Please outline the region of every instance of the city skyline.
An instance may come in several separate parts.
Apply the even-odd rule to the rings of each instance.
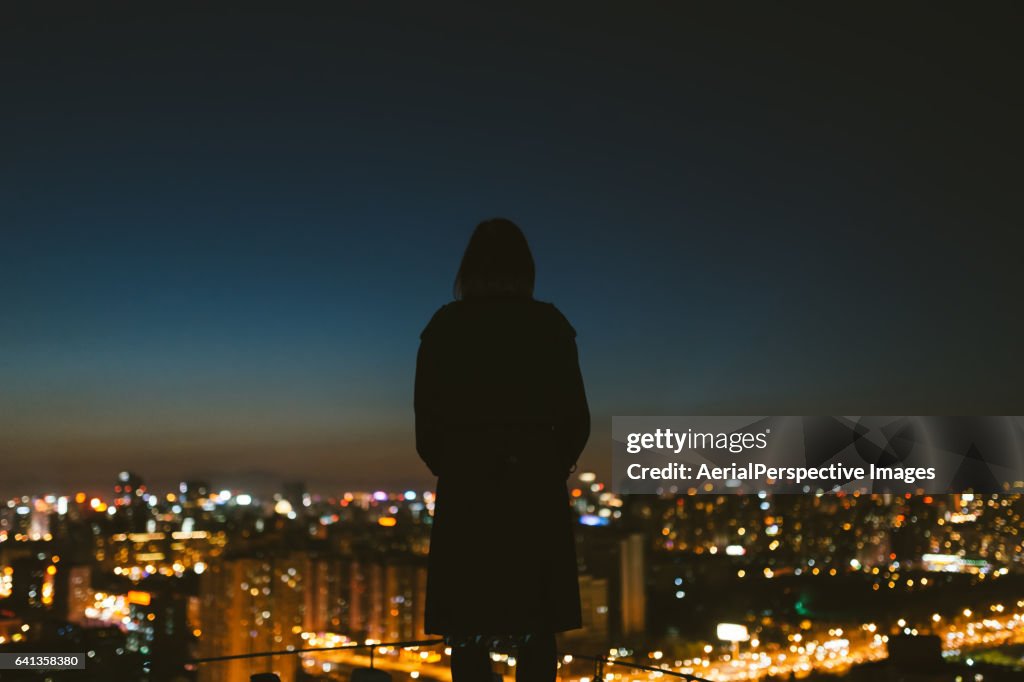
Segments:
[[[1017,8],[746,4],[449,5],[399,2],[267,5],[20,3],[0,7],[0,593],[0,681],[356,682],[462,682],[489,676],[564,682],[821,682],[889,679],[1010,681],[1024,676],[1024,417],[1021,293],[1019,74],[1024,63]],[[548,305],[487,295],[529,293]]]
[[[599,654],[724,682],[800,674],[849,674],[851,680],[874,679],[882,671],[921,667],[921,646],[932,652],[927,664],[935,676],[975,671],[989,679],[1013,679],[1021,665],[1014,657],[1024,642],[1020,524],[1024,509],[1022,495],[743,495],[618,496],[591,473],[572,475],[570,509],[576,530],[584,627],[560,638],[560,679],[582,682],[592,674],[592,665],[569,654]],[[42,647],[88,652],[87,671],[122,679],[232,681],[273,668],[285,682],[302,679],[345,680],[353,667],[367,665],[365,652],[339,650],[278,658],[244,656],[265,651],[423,640],[426,560],[436,498],[432,492],[381,490],[320,499],[296,483],[267,499],[213,489],[202,481],[187,481],[173,494],[152,491],[134,472],[121,472],[101,498],[19,499],[0,504],[0,645],[17,652]],[[376,665],[402,679],[447,680],[450,651],[439,646],[405,653],[380,648]],[[510,673],[515,659],[499,647],[493,662]],[[243,656],[229,661],[189,664],[190,657]],[[624,682],[647,678],[626,670]]]

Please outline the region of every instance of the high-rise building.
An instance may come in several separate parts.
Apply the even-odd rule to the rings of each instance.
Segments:
[[[182,501],[187,505],[195,506],[199,500],[208,496],[210,492],[210,485],[206,481],[200,480],[188,480],[179,483],[179,490]]]
[[[352,579],[353,561],[350,557],[336,556],[320,556],[311,559],[305,595],[306,603],[304,618],[304,629],[311,632],[323,632],[346,633],[351,632],[350,625],[352,606]]]
[[[86,610],[95,604],[95,592],[92,586],[92,567],[88,565],[69,567],[67,573],[68,596],[67,613],[66,617],[68,621],[83,624],[87,623]]]
[[[121,529],[130,532],[146,532],[149,517],[148,508],[145,497],[146,487],[142,478],[138,475],[129,471],[120,471],[114,489],[116,506],[118,511],[116,518]]]
[[[581,603],[582,632],[580,634],[590,640],[605,642],[608,638],[608,617],[609,611],[608,604],[609,592],[607,579],[599,578],[584,574],[579,577],[579,583]]]
[[[403,558],[402,560],[390,560],[384,565],[383,605],[383,631],[380,637],[383,641],[404,641],[425,639],[423,612],[426,589],[426,567],[420,562]]]
[[[293,552],[275,556],[236,558],[215,562],[202,575],[200,591],[200,626],[199,645],[200,657],[250,653],[301,647],[309,566],[308,558],[304,553]],[[250,675],[261,672],[276,672],[283,682],[294,682],[298,663],[298,656],[287,656],[234,660],[203,665],[200,670],[199,682],[231,682],[248,679]]]
[[[360,556],[328,556],[311,558],[307,582],[304,625],[306,631],[344,634],[358,640],[402,641],[426,638],[423,607],[426,590],[426,566],[422,557],[396,553],[384,555]]]
[[[67,603],[67,585],[65,572],[58,570],[60,557],[54,554],[48,542],[23,542],[0,544],[0,598],[5,598],[5,606],[17,612],[48,612],[64,615]]]
[[[50,519],[51,513],[49,509],[33,509],[30,515],[30,519],[28,536],[31,541],[47,540],[51,539],[50,526]]]
[[[118,476],[114,489],[116,500],[120,500],[124,504],[128,504],[137,496],[141,496],[145,489],[144,480],[138,475],[129,471],[121,471]]]
[[[296,513],[300,513],[307,506],[310,501],[310,497],[307,488],[306,483],[302,481],[292,481],[283,484],[282,489],[282,498],[290,503],[291,507]]]
[[[620,546],[621,603],[622,625],[622,634],[627,636],[634,635],[642,635],[646,630],[645,553],[646,549],[645,536],[641,533],[633,533],[622,539]]]

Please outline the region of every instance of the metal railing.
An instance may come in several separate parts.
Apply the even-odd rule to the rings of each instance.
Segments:
[[[222,661],[288,655],[300,655],[308,653],[354,649],[369,649],[372,666],[374,650],[378,648],[391,648],[402,649],[423,646],[432,646],[445,643],[443,639],[394,642],[382,642],[370,644],[349,643],[336,646],[258,652],[191,659],[187,663],[200,664]]]
[[[445,639],[428,639],[407,641],[367,643],[349,643],[337,646],[257,652],[190,659],[189,664],[203,664],[231,660],[246,659],[287,655],[301,655],[309,653],[355,649],[369,649],[370,669],[374,668],[374,653],[378,648],[401,649],[435,646],[445,644]],[[594,682],[601,682],[604,677],[604,666],[609,665],[627,667],[632,669],[655,673],[692,682],[710,682],[708,679],[666,668],[646,665],[614,658],[570,652],[564,652],[559,656],[570,656],[575,660],[581,660],[594,663],[595,667]]]
[[[590,661],[595,663],[595,670],[594,681],[599,682],[603,679],[604,671],[604,665],[614,665],[628,667],[632,669],[658,673],[692,682],[711,682],[708,680],[694,675],[655,666],[650,666],[620,659],[566,652],[575,659]]]

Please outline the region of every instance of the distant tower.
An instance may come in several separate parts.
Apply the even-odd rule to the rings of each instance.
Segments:
[[[143,479],[138,475],[129,471],[121,471],[114,489],[118,516],[123,522],[119,525],[125,530],[132,532],[142,532],[146,530],[146,523],[148,516],[148,510],[145,497],[146,488]]]
[[[205,481],[197,480],[182,481],[179,485],[179,489],[183,502],[187,505],[196,506],[199,500],[208,496],[210,491],[210,485]]]
[[[143,480],[139,475],[129,471],[121,471],[118,476],[117,482],[114,489],[115,493],[115,498],[119,500],[124,504],[129,504],[136,495],[141,495],[140,490],[144,492],[145,488]]]
[[[282,487],[283,498],[287,500],[291,505],[293,510],[299,513],[306,505],[305,503],[308,497],[307,487],[304,481],[292,481],[284,484]]]
[[[50,512],[33,509],[30,516],[29,535],[30,540],[36,541],[46,539],[50,536]]]

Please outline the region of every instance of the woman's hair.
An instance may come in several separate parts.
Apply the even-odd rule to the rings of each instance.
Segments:
[[[508,219],[495,218],[480,223],[473,232],[462,259],[454,284],[454,298],[461,299],[495,296],[512,296],[533,297],[535,270],[533,258],[525,237],[519,227]]]

